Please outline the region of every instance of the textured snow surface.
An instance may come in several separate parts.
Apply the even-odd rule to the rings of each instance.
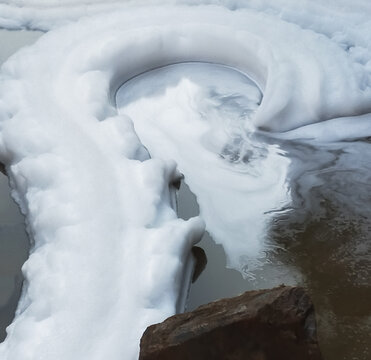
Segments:
[[[268,200],[274,199],[268,210],[279,210],[289,199],[285,178],[288,163],[274,142],[261,150],[263,161],[254,162],[255,177],[262,176],[260,182],[250,173],[246,184],[238,175],[220,167],[214,155],[224,134],[218,130],[223,119],[210,89],[225,96],[246,95],[245,105],[249,111],[239,123],[239,134],[249,134],[253,142],[262,129],[275,137],[329,142],[371,136],[371,5],[366,1],[219,1],[200,6],[198,1],[124,1],[0,1],[0,25],[9,28],[53,29],[32,46],[20,51],[1,67],[0,88],[0,161],[6,164],[16,198],[26,216],[34,248],[23,269],[27,283],[14,322],[8,329],[8,337],[0,347],[0,360],[135,359],[138,353],[140,336],[148,325],[162,320],[176,311],[190,248],[204,232],[204,222],[198,218],[185,221],[178,219],[173,208],[173,191],[168,186],[180,176],[172,152],[184,152],[177,161],[182,172],[192,172],[192,158],[187,160],[187,152],[206,168],[216,169],[213,177],[219,180],[220,194],[199,200],[206,221],[210,221],[209,214],[229,199],[228,207],[238,212],[238,189],[260,189],[266,196],[263,204],[251,203],[250,212],[266,213]],[[214,63],[230,66],[248,75],[257,84],[228,89],[228,80],[222,90],[212,83],[199,89],[200,79],[185,79],[172,89],[166,89],[161,101],[137,100],[118,114],[115,101],[116,90],[126,81],[146,71],[171,64],[191,61]],[[230,263],[238,263],[236,249],[250,250],[249,257],[257,256],[263,247],[259,235],[263,231],[264,220],[253,219],[260,226],[247,247],[242,238],[230,251]],[[202,192],[207,190],[211,172],[204,178],[191,175],[190,185]],[[176,145],[180,134],[192,144],[185,150],[183,139]],[[167,132],[168,136],[159,142],[158,132]],[[225,195],[233,186],[235,199]],[[213,115],[211,125],[201,115]],[[202,144],[212,151],[200,153]],[[211,100],[204,104],[200,98]]]

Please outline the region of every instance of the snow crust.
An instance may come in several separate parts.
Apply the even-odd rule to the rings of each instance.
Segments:
[[[52,29],[33,46],[21,50],[2,66],[0,78],[0,161],[6,164],[16,198],[26,216],[33,249],[23,269],[27,283],[14,322],[8,329],[8,337],[0,347],[0,360],[83,359],[136,359],[138,354],[140,336],[148,325],[162,320],[178,310],[190,248],[202,235],[205,225],[199,217],[184,222],[175,215],[172,184],[179,176],[174,155],[192,187],[205,196],[199,200],[205,221],[212,224],[212,210],[226,206],[219,219],[228,224],[228,211],[238,219],[238,211],[249,211],[252,223],[258,223],[257,231],[249,245],[251,259],[264,247],[259,236],[265,225],[259,214],[284,207],[289,198],[286,180],[288,161],[274,142],[267,141],[262,150],[257,146],[259,136],[279,137],[327,142],[371,137],[370,115],[371,107],[371,8],[367,1],[249,1],[220,1],[206,1],[204,7],[195,1],[144,2],[60,1],[0,1],[0,26],[8,28]],[[257,85],[246,84],[236,89],[226,87],[223,91],[246,94],[243,104],[249,111],[238,123],[239,135],[246,135],[261,156],[252,168],[259,173],[243,176],[215,157],[225,139],[221,114],[213,111],[221,99],[213,97],[209,87],[206,93],[196,85],[204,80],[201,71],[193,81],[184,79],[160,99],[134,101],[125,110],[133,119],[116,109],[115,93],[123,83],[146,71],[171,64],[192,61],[221,64],[235,68],[250,77]],[[231,250],[230,262],[240,261],[233,255],[247,250],[243,238]],[[256,199],[249,208],[238,195],[247,192]],[[216,116],[207,124],[202,117],[204,113]],[[225,237],[228,230],[215,230],[220,238]],[[198,177],[191,174],[194,164],[200,171]],[[167,107],[176,101],[178,109]]]

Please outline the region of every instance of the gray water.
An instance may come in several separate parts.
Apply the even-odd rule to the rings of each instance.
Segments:
[[[20,295],[22,286],[23,278],[21,268],[28,256],[29,248],[29,243],[25,229],[24,219],[18,207],[13,200],[10,195],[11,190],[9,186],[7,177],[0,172],[0,342],[4,340],[6,336],[6,327],[12,322]],[[0,65],[20,48],[26,45],[31,44],[39,38],[42,34],[41,32],[29,31],[14,31],[0,30]]]
[[[190,292],[189,309],[191,310],[200,305],[220,298],[237,295],[247,290],[271,287],[281,283],[304,286],[309,292],[313,300],[317,315],[318,337],[325,360],[371,360],[371,206],[371,169],[368,163],[371,156],[371,144],[366,140],[352,143],[336,144],[329,148],[315,148],[301,144],[282,144],[292,160],[292,178],[291,189],[293,196],[292,209],[274,217],[267,235],[272,243],[277,245],[277,250],[267,254],[267,263],[255,273],[255,280],[246,280],[235,270],[225,268],[226,260],[223,249],[206,234],[199,245],[204,249],[208,258],[208,263],[204,272],[193,285]],[[184,184],[179,191],[179,215],[186,219],[199,213],[197,199]]]
[[[203,304],[219,299],[238,295],[246,291],[260,289],[275,287],[281,284],[294,285],[300,282],[300,275],[293,267],[289,267],[282,263],[277,262],[273,263],[265,263],[262,267],[255,271],[255,280],[250,279],[246,280],[238,270],[226,268],[226,257],[222,246],[214,242],[210,235],[206,232],[201,241],[196,245],[200,247],[205,251],[207,258],[207,264],[204,270],[191,287],[188,301],[187,310],[191,311]],[[195,196],[183,181],[178,194],[178,216],[186,220],[192,217],[199,215],[199,207]],[[274,272],[274,277],[270,276]]]

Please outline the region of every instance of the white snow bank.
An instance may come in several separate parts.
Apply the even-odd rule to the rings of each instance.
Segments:
[[[251,76],[263,93],[262,101],[242,123],[241,134],[262,128],[277,132],[299,131],[294,136],[318,137],[334,139],[325,120],[348,117],[341,120],[342,128],[337,129],[336,139],[371,136],[368,115],[358,117],[371,111],[371,67],[369,6],[364,2],[352,2],[352,9],[344,2],[325,7],[318,2],[252,2],[248,7],[235,12],[223,7],[171,6],[139,7],[109,3],[114,12],[91,17],[47,33],[34,45],[13,56],[2,68],[0,83],[0,161],[6,163],[14,189],[14,193],[27,217],[29,231],[34,241],[33,251],[24,267],[27,285],[14,322],[9,328],[7,340],[0,347],[1,360],[56,359],[133,359],[137,357],[140,336],[145,327],[175,312],[189,249],[203,232],[203,223],[198,218],[186,222],[176,218],[168,185],[178,175],[173,161],[156,158],[148,159],[148,155],[138,138],[130,118],[118,115],[115,105],[115,92],[123,82],[143,72],[161,66],[187,61],[204,61],[232,66]],[[4,3],[0,4],[1,25],[9,27],[25,26],[46,29],[94,12],[93,7],[82,4],[44,7],[37,3]],[[264,192],[271,186],[271,192],[265,199],[286,200],[285,173],[287,164],[276,145],[263,149],[267,159],[260,170]],[[223,185],[233,183],[243,192],[255,183],[238,184],[239,176],[214,166],[221,183],[220,190],[230,191]],[[152,152],[166,157],[143,121],[152,120],[147,116],[141,120],[142,137],[153,144]],[[203,132],[200,116],[190,110],[191,124]],[[181,107],[198,92],[191,86],[191,95],[181,99]],[[242,1],[224,2],[231,9],[241,7]],[[197,151],[197,135],[192,126],[189,133]],[[203,163],[217,163],[207,151]],[[227,207],[241,206],[235,196]],[[259,241],[255,241],[250,251],[258,253]],[[183,118],[179,118],[180,129],[186,129]],[[94,3],[99,12],[107,5]],[[180,91],[189,89],[188,83],[182,83]],[[184,172],[189,165],[184,161]]]

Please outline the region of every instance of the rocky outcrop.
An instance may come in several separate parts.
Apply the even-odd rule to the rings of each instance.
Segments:
[[[317,360],[322,359],[316,337],[316,327],[314,309],[309,296],[303,288],[282,286],[274,289],[247,292],[237,297],[217,301],[200,307],[192,312],[176,315],[167,319],[162,323],[148,327],[141,340],[140,360],[257,360]]]

